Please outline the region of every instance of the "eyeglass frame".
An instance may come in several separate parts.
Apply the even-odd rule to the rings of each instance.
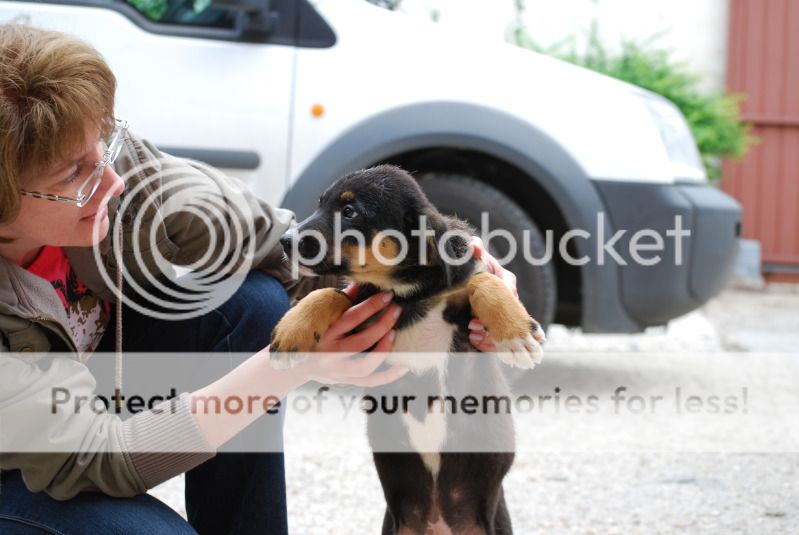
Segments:
[[[22,195],[45,200],[71,203],[80,208],[84,207],[97,191],[102,181],[103,175],[107,166],[114,163],[121,152],[122,144],[126,136],[129,126],[129,122],[117,118],[115,121],[115,127],[111,137],[106,145],[106,148],[101,159],[96,162],[94,169],[79,187],[75,198],[61,195],[44,193],[36,191],[20,190]],[[91,184],[91,189],[88,193],[84,193],[84,189]]]

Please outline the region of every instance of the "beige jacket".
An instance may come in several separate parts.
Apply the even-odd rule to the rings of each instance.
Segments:
[[[205,442],[190,412],[186,392],[166,403],[169,410],[141,412],[123,421],[115,414],[84,411],[47,417],[48,429],[29,420],[32,408],[49,406],[54,385],[69,387],[75,396],[95,392],[95,378],[78,359],[63,307],[50,284],[0,257],[0,469],[20,469],[27,486],[34,491],[44,491],[56,499],[69,499],[84,490],[97,490],[116,497],[134,496],[216,455]],[[173,190],[171,186],[190,179],[192,185],[208,188],[232,210],[226,210],[232,220],[217,225],[240,223],[250,228],[253,245],[252,267],[268,272],[297,293],[330,281],[292,281],[278,239],[295,219],[290,211],[273,207],[251,195],[238,182],[200,164],[164,155],[150,144],[131,136],[115,166],[127,184],[121,199],[131,201],[120,226],[113,224],[121,202],[113,201],[108,212],[112,227],[107,238],[98,246],[102,265],[96,263],[93,248],[68,248],[66,252],[78,277],[96,294],[119,305],[119,290],[104,280],[115,281],[119,271],[118,256],[126,275],[145,285],[144,271],[154,265],[155,257],[146,245],[150,231],[154,229],[155,247],[170,262],[179,265],[194,262],[208,250],[210,234],[205,224],[186,212],[164,218],[162,211]],[[57,444],[58,453],[14,453],[28,438]],[[138,214],[143,222],[141,232],[133,236],[129,214]],[[112,247],[111,235],[122,236],[121,254]],[[231,253],[218,245],[212,258]],[[139,238],[139,253],[134,256],[135,240]],[[49,352],[65,352],[54,358]],[[111,276],[103,280],[102,271]],[[130,292],[125,284],[121,291]]]

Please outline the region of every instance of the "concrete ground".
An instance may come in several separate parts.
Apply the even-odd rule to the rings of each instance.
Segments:
[[[732,289],[724,292],[707,304],[702,310],[712,323],[718,333],[720,342],[723,348],[730,351],[774,351],[795,352],[799,351],[799,285],[783,284],[770,284],[763,290]]]
[[[535,421],[517,414],[517,457],[504,486],[516,533],[598,534],[673,533],[709,534],[724,533],[782,534],[799,532],[799,432],[794,421],[799,405],[796,383],[799,377],[799,286],[771,286],[761,291],[729,289],[701,309],[671,323],[668,328],[654,329],[639,335],[587,335],[555,325],[550,331],[545,363],[520,381],[518,390],[533,395],[559,388],[563,396],[599,396],[602,410],[597,414],[569,417],[540,414]],[[333,417],[312,422],[289,415],[286,434],[290,526],[294,534],[377,534],[385,505],[363,436],[362,422],[352,422],[350,428]],[[739,408],[733,415],[675,413],[673,407],[675,386],[707,400],[713,395],[734,399]],[[613,414],[610,396],[622,384],[628,397],[665,397],[665,405],[650,414]],[[150,491],[183,513],[181,477]]]

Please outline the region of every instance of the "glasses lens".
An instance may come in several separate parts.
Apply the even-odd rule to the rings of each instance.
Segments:
[[[87,180],[77,192],[76,197],[79,203],[79,208],[87,204],[99,187],[105,168],[101,161],[95,168],[90,175]]]
[[[127,122],[118,121],[116,128],[108,141],[102,142],[102,147],[103,153],[102,160],[98,162],[95,168],[87,179],[81,186],[76,194],[76,198],[79,202],[80,207],[85,206],[100,186],[106,166],[115,162],[121,151],[123,145],[123,141],[127,128]]]
[[[102,174],[99,174],[98,176],[87,193],[85,199],[82,200],[81,204],[87,203],[93,196],[97,190],[98,190],[102,180]]]
[[[108,159],[108,163],[113,164],[116,160],[120,153],[123,146],[123,136],[119,136],[115,141],[113,145],[109,146],[107,150]]]
[[[114,163],[121,151],[125,135],[127,131],[127,122],[117,120],[116,127],[111,137],[105,146],[105,151],[103,157],[103,162],[107,164],[110,163]]]

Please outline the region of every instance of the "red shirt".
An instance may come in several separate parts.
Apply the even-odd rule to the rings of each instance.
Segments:
[[[48,281],[52,284],[64,307],[67,315],[69,328],[79,351],[81,361],[85,362],[100,342],[110,318],[110,304],[94,295],[76,275],[62,247],[45,246],[26,270]]]

